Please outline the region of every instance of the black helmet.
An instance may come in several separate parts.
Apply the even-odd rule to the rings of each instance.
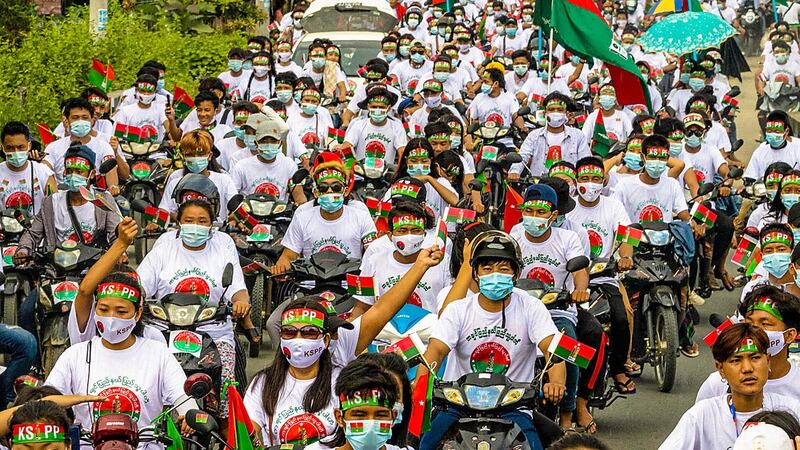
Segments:
[[[219,203],[220,199],[218,190],[216,186],[210,178],[201,174],[190,173],[183,176],[176,185],[173,192],[173,199],[176,204],[180,205],[184,198],[185,192],[192,192],[203,196],[214,207],[215,213],[219,213]]]
[[[515,239],[505,232],[497,230],[491,230],[482,233],[476,236],[470,263],[475,270],[479,259],[498,259],[509,260],[514,267],[515,272],[520,272],[522,265],[522,254],[519,245]]]

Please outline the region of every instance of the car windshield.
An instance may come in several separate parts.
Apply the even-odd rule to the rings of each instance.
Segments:
[[[381,50],[381,44],[380,40],[343,40],[337,39],[334,41],[340,47],[341,55],[342,69],[348,77],[354,77],[358,76],[357,72],[363,64],[365,62],[376,57]],[[311,41],[302,41],[296,49],[294,55],[293,60],[302,67],[307,59],[308,51],[308,47]]]

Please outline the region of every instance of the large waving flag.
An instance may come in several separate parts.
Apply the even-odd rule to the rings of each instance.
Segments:
[[[543,27],[543,32],[549,33],[552,27],[554,39],[566,49],[587,61],[596,58],[604,62],[609,71],[619,104],[624,105],[646,105],[652,112],[652,106],[646,81],[642,76],[633,57],[625,51],[619,39],[611,29],[603,17],[596,3],[592,0],[553,0],[553,1],[536,1],[534,22]]]
[[[647,14],[652,15],[690,11],[701,12],[703,10],[698,0],[660,0],[653,5]]]

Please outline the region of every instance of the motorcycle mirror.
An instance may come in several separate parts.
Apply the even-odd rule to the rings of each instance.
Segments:
[[[152,206],[148,201],[141,199],[135,199],[131,201],[130,200],[131,209],[136,212],[141,213],[143,214],[147,207]]]
[[[117,167],[118,164],[115,158],[112,158],[102,162],[99,168],[99,172],[102,176],[107,174],[112,170]]]
[[[731,149],[731,153],[735,152],[741,148],[743,146],[744,142],[742,139],[739,139],[733,143]]]
[[[185,419],[188,425],[195,430],[203,434],[209,434],[218,430],[218,425],[215,419],[212,415],[196,409],[191,409],[185,414]]]
[[[735,179],[741,177],[743,174],[743,170],[739,167],[734,166],[730,168],[728,176],[729,179]]]
[[[225,267],[223,272],[222,279],[222,286],[225,288],[229,287],[232,283],[233,273],[233,267],[232,263],[229,262]]]
[[[229,200],[226,206],[229,213],[234,211],[237,209],[244,199],[244,196],[240,194],[236,194]]]
[[[531,112],[530,106],[528,106],[526,105],[518,110],[517,115],[522,116],[524,116],[530,114]]]
[[[210,376],[204,373],[196,373],[188,376],[183,386],[185,394],[195,399],[200,399],[205,397],[212,391],[213,382]]]
[[[481,124],[479,123],[474,123],[468,128],[468,132],[471,134],[475,133],[476,132],[480,129]]]
[[[472,179],[469,183],[470,190],[475,191],[482,191],[484,186],[483,183],[476,179]]]
[[[698,197],[703,196],[709,194],[714,191],[715,185],[712,183],[704,183],[699,187],[698,192]]]
[[[505,161],[510,164],[514,164],[522,162],[522,158],[520,154],[516,152],[511,152],[507,154],[506,154],[504,158]]]
[[[483,172],[488,167],[489,163],[490,162],[484,159],[482,159],[476,163],[476,174],[479,174]]]
[[[464,103],[458,102],[453,105],[456,110],[462,115],[460,116],[466,117],[467,107]]]
[[[580,256],[573,258],[568,261],[565,269],[569,272],[576,272],[586,268],[590,265],[590,261],[588,257],[584,256]]]
[[[740,95],[741,91],[739,86],[734,86],[734,87],[730,89],[726,95],[730,97],[735,97],[739,95]]]
[[[718,327],[727,320],[723,315],[716,313],[712,313],[709,317],[709,323],[712,327],[716,328]]]

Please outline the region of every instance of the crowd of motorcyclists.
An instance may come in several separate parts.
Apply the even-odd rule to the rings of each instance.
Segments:
[[[800,435],[800,372],[791,356],[800,325],[800,153],[795,136],[800,56],[796,32],[799,4],[792,2],[777,11],[786,21],[772,21],[772,5],[720,0],[702,7],[740,30],[735,38],[746,51],[764,48],[754,82],[761,135],[737,136],[735,120],[741,87],[728,78],[729,52],[714,47],[683,56],[645,50],[636,39],[659,18],[645,2],[604,0],[596,5],[648,83],[651,105],[623,105],[602,61],[586,61],[537,31],[533,2],[469,0],[460,3],[389,0],[399,24],[382,39],[379,52],[361,64],[356,84],[342,68],[352,50],[318,38],[298,62],[291,52],[303,32],[304,2],[296,3],[265,36],[255,36],[227,53],[228,71],[199,81],[190,112],[166,88],[170,69],[157,61],[144,62],[130,87],[116,96],[92,86],[64,102],[53,142],[38,141],[24,119],[3,124],[0,181],[3,288],[0,349],[7,357],[0,384],[4,407],[0,428],[10,448],[112,447],[126,435],[125,447],[176,447],[180,433],[186,446],[211,447],[241,431],[228,388],[240,391],[255,447],[373,450],[459,448],[606,449],[593,435],[603,426],[597,413],[621,397],[635,401],[636,378],[652,365],[659,391],[671,391],[679,360],[711,351],[716,366],[661,449],[793,448]],[[695,334],[699,307],[717,291],[742,289],[739,305],[719,319],[705,340]],[[276,352],[251,380],[244,367],[267,345]],[[759,142],[748,164],[736,156],[743,139]]]

